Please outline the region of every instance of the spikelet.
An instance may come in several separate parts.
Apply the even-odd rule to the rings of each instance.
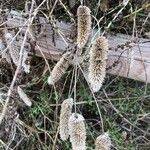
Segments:
[[[75,150],[85,150],[86,148],[86,131],[84,121],[84,119],[82,115],[73,113],[70,117],[69,120],[69,127],[70,141],[72,145],[72,149]]]
[[[70,52],[66,52],[57,63],[53,69],[50,76],[48,78],[48,82],[51,86],[52,85],[60,79],[65,72],[69,66],[69,64],[71,57],[71,53]]]
[[[88,39],[90,33],[91,27],[91,16],[90,12],[91,12],[89,8],[86,6],[79,6],[77,11],[78,21],[78,27],[77,42],[78,48],[80,48],[80,49],[84,47]]]
[[[93,44],[90,51],[90,58],[89,63],[90,61],[89,70],[89,74],[88,78],[91,85],[91,89],[92,88],[94,92],[97,92],[101,87],[105,77],[106,73],[106,61],[107,57],[108,43],[107,39],[104,37],[100,37],[96,39]]]
[[[69,99],[64,100],[61,106],[60,119],[60,124],[59,122],[60,128],[60,136],[63,141],[67,140],[69,136],[69,131],[68,124],[69,118],[71,115],[73,103],[73,99],[71,98],[67,98]]]
[[[18,85],[17,90],[19,96],[24,102],[27,106],[31,106],[32,104],[32,103],[28,97],[20,87]]]
[[[98,136],[95,142],[95,150],[110,150],[111,148],[111,140],[108,134],[109,133],[105,133],[102,135]]]
[[[5,50],[5,46],[3,41],[4,40],[0,39],[0,54],[3,60],[4,58],[10,65],[11,63],[11,58],[9,52],[8,54],[8,50]]]
[[[6,42],[9,47],[8,46],[9,50],[9,53],[12,59],[13,63],[17,66],[18,66],[20,51],[19,49],[21,48],[17,45],[16,39],[15,41],[15,38],[13,42],[12,39],[13,41],[13,35],[10,33],[6,32],[5,34],[5,38]],[[22,59],[22,63],[21,65],[23,69],[26,73],[29,73],[30,69],[30,65],[25,63],[28,58],[28,54],[27,49],[24,48],[23,58]]]

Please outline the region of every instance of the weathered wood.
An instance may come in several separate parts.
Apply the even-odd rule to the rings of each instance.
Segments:
[[[129,46],[125,46],[121,48],[117,48],[118,46],[123,44],[124,45],[127,41],[131,41],[131,36],[119,34],[115,35],[109,35],[108,37],[110,50],[108,52],[108,57],[107,66],[111,66],[115,61],[119,61],[117,65],[111,69],[108,70],[108,73],[121,76],[126,77],[133,79],[150,83],[150,41],[147,39],[140,38],[139,40],[140,41],[135,43],[133,42],[130,43]],[[45,35],[46,36],[41,36],[36,42],[35,50],[37,55],[42,57],[41,50],[47,59],[53,59],[58,60],[65,51],[67,46],[68,40],[67,40],[72,33],[72,29],[70,24],[62,22],[56,22],[56,25],[57,29],[55,28],[55,32],[53,32],[52,27],[47,21],[46,19],[42,18],[39,19],[39,20],[44,31]],[[8,14],[7,22],[6,22],[8,27],[12,28],[17,27],[15,28],[22,27],[27,25],[25,23],[27,19],[26,19],[19,13],[15,11],[11,11],[9,16]],[[23,33],[25,31],[26,27],[24,27],[22,30]],[[36,26],[35,28],[34,32],[36,32]],[[94,30],[93,34],[96,31]]]

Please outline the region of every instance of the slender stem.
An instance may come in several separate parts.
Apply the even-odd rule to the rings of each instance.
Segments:
[[[75,79],[74,83],[75,81],[74,86],[74,105],[75,115],[78,116],[76,115],[77,113],[76,100],[76,91],[77,77],[77,53],[76,51],[75,60],[75,77],[74,81]]]

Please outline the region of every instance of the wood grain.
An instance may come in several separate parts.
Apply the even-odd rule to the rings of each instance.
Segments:
[[[130,41],[134,39],[130,36],[121,34],[118,34],[114,35],[109,35],[108,37],[110,50],[108,51],[108,55],[107,66],[111,66],[115,61],[118,61],[118,64],[114,67],[113,68],[108,70],[108,73],[125,77],[141,81],[150,83],[150,40],[141,38],[140,39],[136,39],[136,42],[132,42],[128,45],[130,46],[125,46],[122,48],[117,48],[118,46]],[[55,27],[53,30],[52,24],[51,26],[45,18],[39,17],[39,21],[44,32],[44,36],[41,36],[36,42],[35,49],[36,55],[42,57],[41,50],[47,59],[51,59],[58,60],[65,51],[68,45],[66,44],[70,44],[69,38],[74,35],[73,34],[72,25],[68,23],[56,21]],[[22,34],[26,30],[26,26],[25,22],[28,20],[20,13],[12,10],[8,16],[6,24],[7,24],[8,28],[22,28]],[[35,25],[33,28],[33,32],[37,33],[37,29]],[[91,33],[91,37],[93,37],[93,33],[97,32],[94,29]],[[18,39],[22,37],[17,37]]]

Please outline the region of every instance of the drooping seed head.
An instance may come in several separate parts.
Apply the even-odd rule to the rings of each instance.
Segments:
[[[86,130],[84,122],[84,119],[82,115],[73,113],[70,118],[69,121],[69,127],[70,141],[72,145],[72,149],[75,150],[85,150],[86,148]]]
[[[71,115],[73,103],[73,99],[71,98],[67,98],[69,99],[64,100],[61,106],[60,116],[60,120],[59,124],[60,128],[60,138],[64,141],[68,139],[69,137],[69,131],[68,122]]]
[[[109,133],[105,133],[101,135],[97,137],[97,138],[95,142],[95,150],[110,150],[111,148],[111,140],[108,134]]]
[[[17,90],[19,96],[24,102],[27,106],[31,106],[32,104],[32,102],[31,101],[21,88],[20,88],[18,85]]]
[[[0,56],[2,52],[5,48],[5,46],[1,38],[0,41]]]
[[[66,52],[57,63],[53,69],[49,77],[48,78],[48,82],[51,86],[52,85],[58,81],[63,75],[69,66],[69,65],[71,58],[71,53],[70,52]]]
[[[17,66],[18,66],[19,56],[19,51],[18,47],[13,43],[15,42],[11,40],[13,40],[13,35],[10,33],[6,32],[5,35],[6,44],[7,44],[9,51],[9,53],[12,59],[13,63]]]
[[[86,6],[79,6],[77,11],[78,21],[78,29],[77,40],[77,44],[80,49],[82,49],[84,47],[87,42],[88,38],[90,34],[91,28],[91,16],[90,12],[91,12],[89,8]]]
[[[6,32],[5,35],[6,44],[7,44],[9,51],[8,51],[14,64],[17,66],[18,66],[20,54],[20,47],[17,43],[16,39],[13,39],[13,35],[10,33]],[[22,56],[22,63],[21,65],[23,69],[26,73],[29,73],[30,71],[30,65],[25,63],[28,58],[28,52],[24,47],[24,50]]]
[[[89,63],[90,61],[89,69],[89,73],[88,77],[91,87],[95,93],[96,92],[99,91],[99,90],[101,87],[105,77],[106,73],[106,61],[107,57],[108,43],[107,39],[104,37],[100,37],[96,39],[92,45],[91,49],[90,50],[90,58]]]

